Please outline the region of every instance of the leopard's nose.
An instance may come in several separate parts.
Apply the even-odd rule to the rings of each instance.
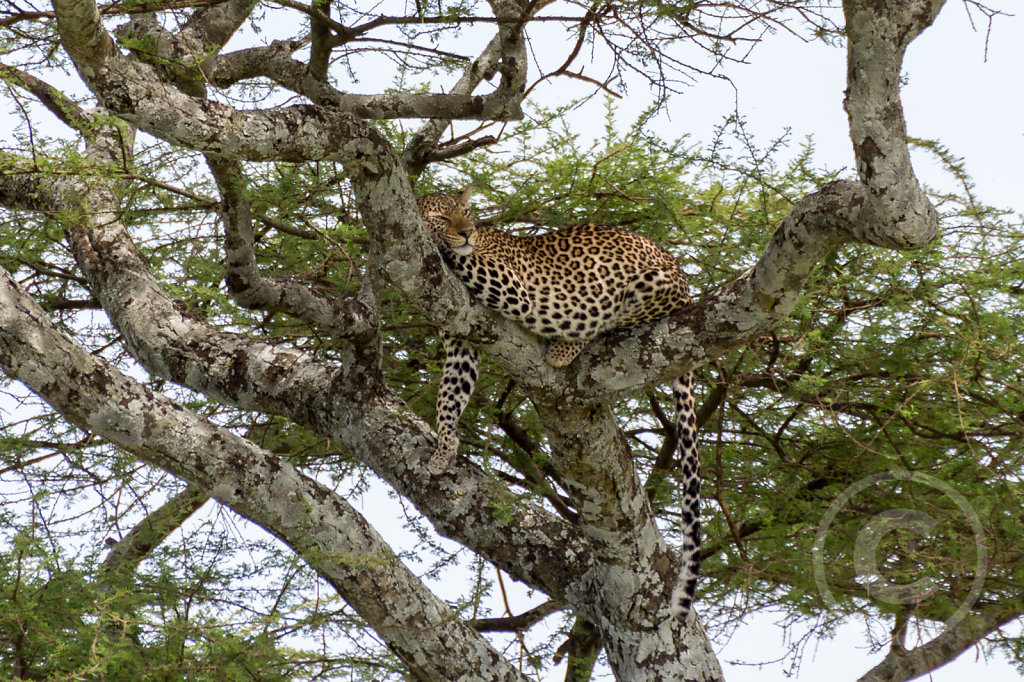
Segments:
[[[467,239],[475,232],[475,228],[467,228],[460,231],[459,234],[463,236],[463,237]]]

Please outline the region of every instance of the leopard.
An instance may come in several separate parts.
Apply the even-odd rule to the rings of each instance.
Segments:
[[[447,264],[476,300],[549,342],[544,360],[553,367],[568,367],[590,341],[611,330],[630,328],[660,319],[691,303],[687,279],[675,258],[651,239],[619,227],[592,223],[577,224],[548,233],[520,236],[474,223],[468,205],[473,190],[471,186],[454,195],[441,192],[427,194],[416,199],[420,217]],[[701,474],[692,372],[672,380],[682,482],[682,566],[670,599],[670,615],[684,620],[692,607],[700,565],[700,490]],[[444,473],[458,454],[458,423],[479,377],[480,353],[466,341],[442,332],[445,355],[436,408],[437,445],[427,467],[434,474]]]

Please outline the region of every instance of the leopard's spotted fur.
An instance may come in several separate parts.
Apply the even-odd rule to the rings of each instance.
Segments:
[[[474,224],[468,213],[469,190],[457,196],[436,193],[420,197],[417,204],[422,218],[455,273],[481,302],[551,342],[545,360],[553,366],[568,366],[588,341],[604,332],[657,320],[690,302],[686,280],[673,256],[645,237],[608,225],[584,224],[541,235],[520,237]],[[700,464],[696,436],[692,374],[673,381],[683,481],[683,568],[672,596],[672,613],[683,618],[692,606],[699,566],[699,518]],[[445,335],[444,343],[447,354],[437,405],[438,445],[429,467],[436,473],[446,470],[458,447],[457,424],[475,385],[479,363],[478,353],[464,341]]]

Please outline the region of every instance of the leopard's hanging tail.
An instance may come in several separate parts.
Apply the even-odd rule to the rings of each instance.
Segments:
[[[700,502],[701,468],[698,445],[692,373],[674,379],[672,384],[676,413],[676,425],[680,451],[683,494],[681,503],[682,529],[681,569],[671,597],[671,612],[674,617],[685,619],[693,604],[700,565]]]

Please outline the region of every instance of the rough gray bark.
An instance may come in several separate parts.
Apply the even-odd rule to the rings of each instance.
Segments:
[[[209,422],[122,374],[61,333],[5,270],[0,269],[0,364],[9,375],[18,378],[77,426],[98,433],[143,460],[189,481],[288,543],[339,592],[399,655],[416,678],[426,680],[526,680],[486,640],[460,620],[395,557],[386,543],[348,503],[276,456]]]
[[[241,305],[299,316],[340,340],[341,364],[211,327],[181,311],[156,283],[120,218],[116,179],[106,176],[54,178],[32,170],[0,178],[0,204],[53,214],[61,221],[80,269],[133,356],[151,373],[241,408],[287,417],[335,440],[412,502],[440,531],[595,624],[618,680],[717,680],[723,677],[704,630],[694,616],[685,628],[667,617],[667,601],[679,564],[663,539],[608,402],[685,372],[759,336],[789,317],[807,277],[821,259],[843,243],[861,242],[885,248],[919,248],[936,235],[937,217],[912,174],[899,98],[899,75],[904,49],[941,9],[941,0],[845,1],[849,40],[847,108],[860,181],[837,181],[800,201],[776,231],[756,266],[726,287],[659,323],[598,339],[570,368],[546,366],[538,339],[475,303],[446,268],[417,216],[409,177],[438,155],[440,133],[451,119],[507,119],[521,112],[527,65],[522,25],[545,4],[496,0],[490,4],[498,20],[496,34],[449,94],[352,95],[335,90],[320,73],[290,56],[302,45],[298,40],[224,54],[222,48],[254,6],[241,0],[199,11],[175,34],[142,17],[124,28],[123,35],[151,39],[155,50],[146,58],[123,52],[103,27],[95,0],[54,0],[55,14],[64,47],[97,100],[129,127],[95,124],[81,111],[63,117],[89,137],[88,161],[96,167],[120,167],[132,154],[134,128],[206,155],[222,196],[229,287]],[[354,509],[280,459],[124,377],[56,330],[5,271],[0,274],[0,360],[8,374],[23,381],[70,419],[190,482],[281,538],[335,586],[421,679],[522,679],[519,673],[410,574]],[[442,476],[432,477],[425,468],[433,447],[433,431],[390,393],[380,371],[378,290],[390,285],[440,329],[473,340],[529,392],[549,433],[556,467],[579,517],[576,525],[509,494],[464,458]],[[370,265],[358,297],[328,301],[303,288],[262,278],[253,257],[251,219],[239,160],[308,161],[338,159],[347,170],[369,238]],[[217,87],[254,77],[267,77],[313,102],[265,110],[239,110],[206,98],[207,82]],[[400,116],[429,118],[403,151],[394,149],[368,120]],[[489,94],[473,94],[486,77],[499,72],[502,79]],[[47,89],[21,78],[23,86],[43,97]]]

